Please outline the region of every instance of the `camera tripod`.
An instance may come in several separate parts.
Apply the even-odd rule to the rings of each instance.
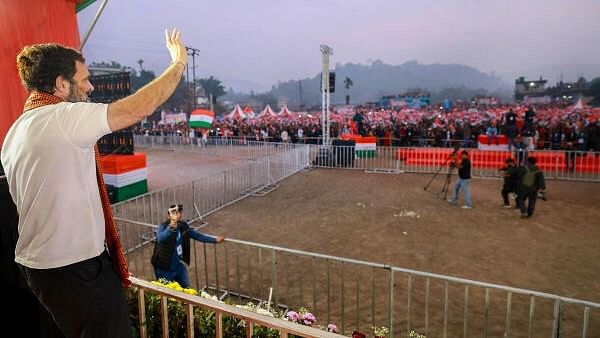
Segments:
[[[449,161],[454,158],[461,146],[457,144],[454,148],[453,152],[446,158],[444,162],[437,170],[434,175],[424,188],[425,192],[426,191],[430,192],[427,190],[432,183],[445,167],[448,166],[448,170],[441,190],[437,195],[440,199],[445,200],[447,199],[448,191],[451,184],[452,176],[454,170],[456,166],[454,161]],[[450,164],[448,165],[448,161]]]

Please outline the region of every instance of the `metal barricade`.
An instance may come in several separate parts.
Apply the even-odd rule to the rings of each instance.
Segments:
[[[350,169],[376,172],[399,173],[403,172],[422,173],[447,173],[451,163],[455,158],[453,148],[437,148],[419,147],[415,148],[393,147],[378,147],[370,152],[360,152],[350,146],[324,145],[310,145],[311,166],[321,168]],[[472,163],[472,175],[478,177],[503,177],[499,169],[505,166],[505,159],[512,158],[523,164],[526,158],[533,156],[537,158],[537,165],[547,179],[600,182],[600,152],[562,151],[542,150],[515,152],[517,151],[483,151],[472,149],[467,149]]]
[[[344,258],[230,239],[223,246],[194,242],[190,274],[196,288],[211,288],[221,295],[264,301],[271,295],[274,302],[284,308],[308,307],[324,322],[335,322],[344,333],[353,330],[367,331],[371,325],[391,327],[391,336],[410,336],[413,331],[431,337],[505,336],[528,337],[548,336],[555,337],[600,337],[600,304],[546,293]],[[374,153],[357,155],[352,146],[284,145],[247,142],[241,145],[235,141],[217,147],[222,148],[244,148],[241,154],[253,159],[248,165],[208,176],[189,183],[156,191],[113,206],[120,233],[132,271],[136,276],[153,279],[150,262],[155,227],[166,218],[165,208],[174,203],[184,203],[191,212],[193,226],[202,217],[309,166],[379,171],[432,173],[438,170],[446,171],[453,151],[446,148],[412,148],[378,147]],[[538,165],[548,178],[573,180],[598,181],[598,153],[536,151],[530,153],[539,158]],[[471,156],[474,175],[498,177],[498,169],[507,157],[520,155],[507,152],[473,152]],[[241,150],[237,149],[228,153],[238,157]],[[184,149],[191,145],[179,145]]]
[[[493,337],[596,337],[600,332],[600,304],[547,293],[374,263],[232,239],[227,239],[224,244],[209,244],[193,241],[190,277],[196,289],[210,289],[223,298],[228,296],[241,302],[251,300],[263,302],[270,298],[274,304],[284,309],[309,308],[322,323],[334,323],[346,334],[354,330],[369,331],[372,325],[390,327],[389,337],[411,337],[411,332],[433,337],[466,337],[470,336]],[[154,225],[118,220],[120,229],[130,228],[125,234],[121,232],[131,270],[135,276],[153,280],[151,265],[152,239],[145,237],[156,229]]]
[[[194,220],[206,215],[249,195],[262,188],[276,183],[308,166],[308,146],[298,146],[296,147],[280,147],[269,156],[268,148],[263,148],[259,157],[243,166],[238,167],[206,176],[194,181],[154,191],[113,205],[113,214],[118,218],[153,224],[157,224],[163,221],[166,215],[165,210],[172,204],[184,204],[187,216]]]
[[[136,148],[149,149],[158,149],[180,151],[188,151],[195,152],[204,156],[213,156],[248,159],[256,159],[277,154],[283,152],[296,149],[304,149],[306,146],[302,144],[292,143],[281,143],[254,141],[244,138],[236,138],[212,137],[207,139],[197,138],[192,138],[184,136],[156,136],[134,135],[134,143]]]

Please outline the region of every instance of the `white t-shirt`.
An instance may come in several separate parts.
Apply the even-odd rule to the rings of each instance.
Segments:
[[[104,217],[97,183],[94,145],[100,137],[111,132],[107,118],[107,104],[62,102],[58,104],[40,107],[23,113],[10,128],[5,138],[1,154],[10,192],[19,214],[19,238],[15,249],[16,262],[28,267],[41,269],[61,267],[97,256],[103,252],[105,239]]]

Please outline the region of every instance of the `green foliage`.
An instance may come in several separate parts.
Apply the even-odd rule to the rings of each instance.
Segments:
[[[158,337],[162,336],[161,316],[161,305],[160,296],[153,294],[145,293],[146,319],[146,326],[148,337]],[[177,338],[186,336],[186,312],[184,304],[169,298],[167,301],[169,324],[169,337]],[[194,332],[196,337],[215,337],[216,331],[215,312],[199,307],[194,307]],[[245,338],[245,321],[234,317],[223,316],[223,336],[231,338]],[[137,288],[131,288],[128,292],[127,296],[132,327],[132,337],[139,337],[138,297]],[[252,337],[257,338],[275,338],[280,336],[278,331],[270,328],[259,326],[255,326],[253,332]],[[227,300],[224,303],[234,306],[236,305],[231,301]],[[301,337],[290,335],[290,337],[302,338]]]
[[[174,92],[169,98],[162,106],[162,108],[168,111],[177,111],[182,110],[187,112],[191,112],[193,107],[193,100],[191,88],[191,84],[188,88],[188,85],[183,78],[182,79],[176,88]]]
[[[277,107],[278,100],[273,94],[269,93],[265,93],[263,94],[257,94],[251,97],[252,98],[256,100],[257,102],[261,102],[263,104],[260,106],[266,106],[267,104],[271,106],[272,108]]]
[[[222,96],[226,93],[225,88],[222,84],[221,81],[213,76],[208,77],[210,78],[206,78],[197,80],[197,84],[201,86],[204,90],[207,97],[209,97],[209,94],[213,94],[212,95],[213,104],[216,104],[218,97]]]
[[[595,78],[591,81],[590,86],[592,94],[596,99],[600,100],[600,77],[596,77],[598,78]]]
[[[131,87],[132,93],[136,91],[153,80],[156,76],[154,72],[152,71],[145,70],[143,69],[139,71],[139,73],[134,70],[135,69],[130,69],[131,77]]]

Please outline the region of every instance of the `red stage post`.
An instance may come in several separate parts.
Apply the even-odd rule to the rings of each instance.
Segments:
[[[8,130],[12,124],[21,114],[23,110],[23,105],[28,93],[21,84],[16,67],[16,57],[18,53],[25,45],[54,42],[79,49],[80,43],[76,12],[76,5],[81,0],[0,0],[0,47],[0,73],[2,77],[0,84],[0,147]]]

